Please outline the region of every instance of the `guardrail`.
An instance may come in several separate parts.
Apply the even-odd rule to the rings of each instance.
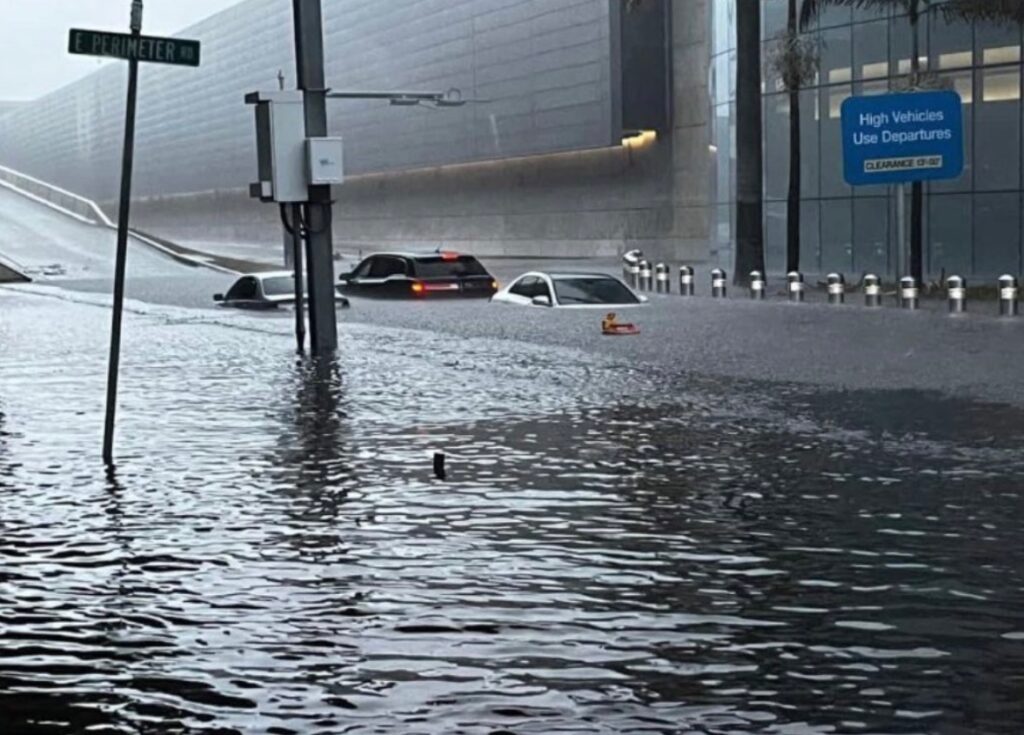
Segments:
[[[113,223],[96,203],[92,201],[56,186],[4,166],[0,165],[0,185],[7,184],[19,193],[27,196],[43,204],[88,223],[114,227]]]
[[[5,166],[0,165],[0,187],[7,188],[21,195],[84,223],[116,230],[117,226],[106,214],[96,202]],[[178,251],[150,237],[133,230],[128,230],[131,237],[181,263],[195,267],[203,267],[221,272],[234,273],[234,271]],[[18,272],[13,264],[8,269]]]

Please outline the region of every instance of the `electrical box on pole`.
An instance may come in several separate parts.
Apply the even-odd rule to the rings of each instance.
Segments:
[[[264,202],[293,203],[308,201],[308,187],[306,142],[304,108],[304,94],[300,91],[275,91],[271,92],[255,92],[246,95],[245,102],[255,106],[258,181],[250,185],[250,195]]]
[[[325,137],[306,139],[306,155],[307,177],[310,185],[340,185],[344,183],[343,150],[343,142],[341,137]]]

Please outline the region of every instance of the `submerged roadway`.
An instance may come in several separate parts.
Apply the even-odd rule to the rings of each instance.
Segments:
[[[627,316],[642,328],[639,337],[600,337],[601,311],[571,312],[474,302],[392,303],[357,300],[341,316],[341,352],[336,363],[316,364],[295,357],[289,312],[258,314],[214,307],[211,295],[228,287],[233,275],[187,266],[135,242],[130,246],[116,469],[99,462],[114,235],[0,190],[0,251],[35,272],[35,283],[0,288],[0,508],[0,720],[10,732],[366,733],[569,734],[771,732],[1021,733],[1020,682],[1024,661],[1022,517],[1024,320],[879,309],[660,296]],[[502,280],[533,263],[487,262]],[[430,457],[446,450],[448,476],[435,478]]]
[[[847,305],[836,307],[822,303],[790,304],[778,299],[755,303],[733,289],[728,300],[653,295],[649,306],[628,313],[641,329],[639,337],[602,338],[599,328],[602,312],[540,309],[475,302],[390,302],[355,298],[351,310],[339,311],[339,321],[432,332],[451,339],[480,338],[539,344],[566,351],[563,358],[576,360],[588,352],[621,361],[624,367],[648,365],[680,374],[702,374],[845,389],[905,389],[934,391],[948,396],[1024,404],[1024,385],[1019,366],[1024,363],[1024,319],[998,319],[991,304],[972,304],[972,312],[954,318],[932,308],[913,313],[897,309],[890,299],[882,309],[862,308],[859,294],[850,293]],[[0,188],[0,252],[27,267],[39,285],[101,295],[111,293],[115,233],[104,228],[87,225]],[[231,274],[186,265],[134,240],[129,248],[127,298],[145,303],[215,310],[212,293],[225,291],[235,279]],[[524,270],[549,267],[614,271],[613,263],[498,260],[484,263],[503,282]],[[292,320],[290,310],[273,314],[233,313],[232,321]],[[353,258],[338,261],[336,270],[353,267]]]

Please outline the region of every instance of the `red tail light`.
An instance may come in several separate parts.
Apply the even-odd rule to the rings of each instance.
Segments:
[[[455,261],[460,257],[458,253],[450,252],[442,252],[441,257],[443,261]]]
[[[411,285],[411,289],[412,293],[418,295],[422,295],[425,291],[425,287],[423,283],[417,282],[413,282]]]

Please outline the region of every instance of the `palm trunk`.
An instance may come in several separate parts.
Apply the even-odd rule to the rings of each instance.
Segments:
[[[912,183],[911,191],[910,238],[910,274],[918,283],[923,285],[923,182],[917,181]],[[915,0],[909,6],[909,19],[911,27],[912,40],[911,83],[912,88],[916,89],[920,83],[919,18],[919,2]]]
[[[789,91],[789,115],[790,137],[789,180],[787,207],[787,246],[786,267],[787,271],[798,271],[800,266],[801,198],[801,155],[800,82],[799,76],[791,71],[786,81]],[[797,22],[797,0],[789,0],[788,7],[787,32],[790,42],[797,38],[798,31]]]
[[[752,270],[764,271],[763,216],[763,171],[760,3],[748,0],[737,3],[737,234],[736,239],[735,284],[746,284]]]

